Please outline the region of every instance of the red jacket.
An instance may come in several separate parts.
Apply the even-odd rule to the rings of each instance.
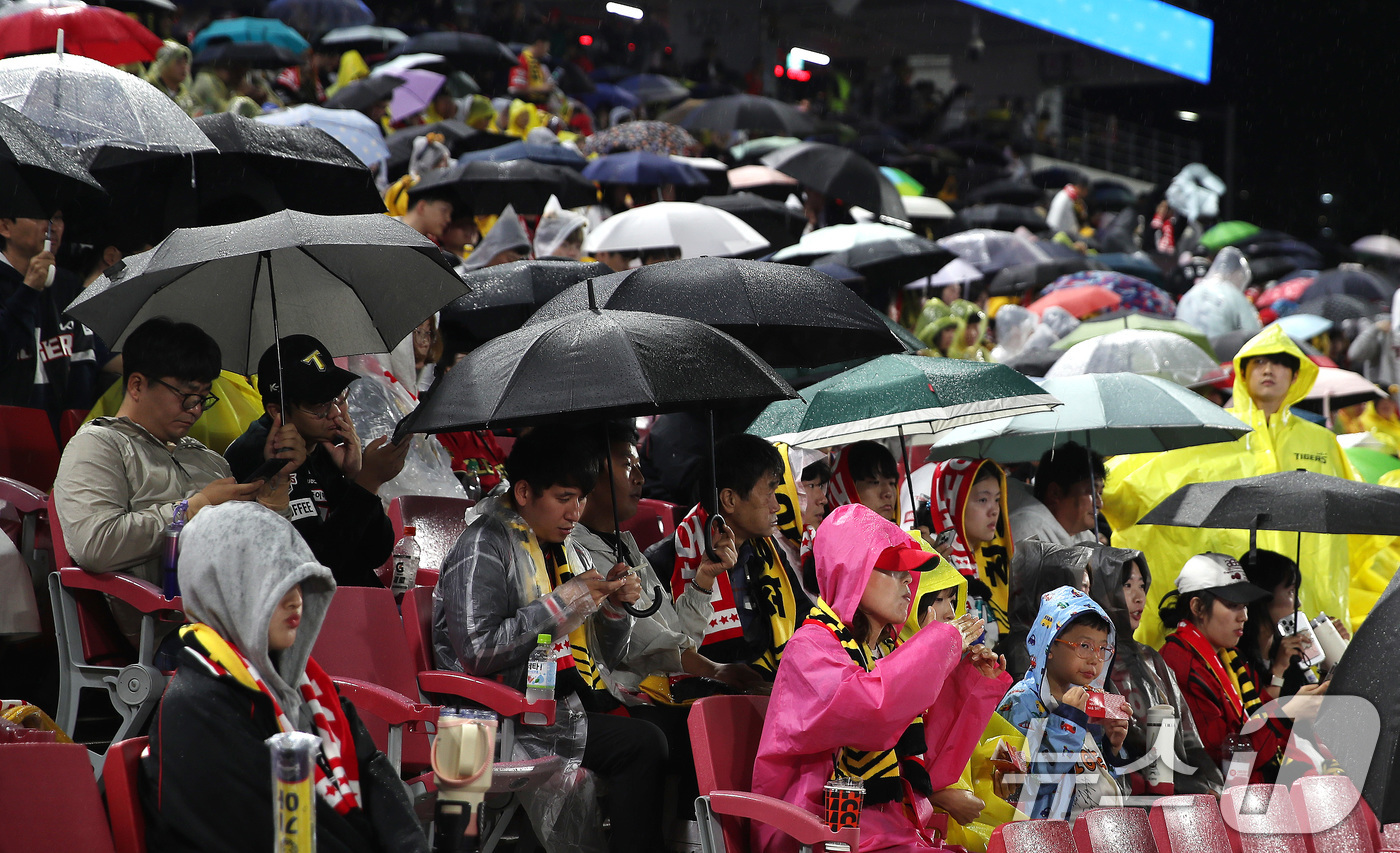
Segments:
[[[1190,710],[1203,745],[1210,758],[1220,764],[1224,759],[1226,738],[1239,732],[1241,725],[1236,721],[1234,706],[1223,696],[1211,670],[1186,644],[1173,635],[1168,637],[1161,650],[1161,654],[1173,673]],[[1273,782],[1263,773],[1286,746],[1290,730],[1283,720],[1270,718],[1248,736],[1256,755],[1250,783]],[[1271,697],[1261,692],[1261,697],[1267,702]],[[1259,684],[1258,674],[1254,673],[1255,684]]]

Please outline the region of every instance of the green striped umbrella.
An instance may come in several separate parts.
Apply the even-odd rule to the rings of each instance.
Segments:
[[[772,403],[750,426],[747,432],[795,446],[825,447],[862,440],[891,438],[904,435],[935,434],[960,426],[1032,412],[1048,411],[1061,403],[1033,382],[1005,365],[911,355],[885,355],[802,390],[801,399]]]
[[[893,167],[883,166],[879,169],[894,185],[901,196],[922,196],[925,190],[924,185],[902,170]]]

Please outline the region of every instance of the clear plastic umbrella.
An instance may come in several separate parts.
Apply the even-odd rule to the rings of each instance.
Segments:
[[[1143,330],[1122,330],[1074,344],[1046,373],[1046,379],[1097,373],[1131,373],[1162,378],[1189,387],[1215,381],[1227,375],[1216,362],[1191,340],[1170,332]]]
[[[947,236],[937,242],[941,245],[986,274],[991,274],[1015,265],[1040,263],[1051,259],[1049,254],[1039,247],[1030,239],[1016,233],[989,229],[974,229]]]
[[[180,154],[217,151],[194,122],[173,101],[143,79],[86,57],[54,54],[41,54],[0,59],[0,101],[29,117],[67,147],[116,145],[148,151]]]
[[[734,215],[720,209],[688,202],[660,202],[619,213],[606,220],[588,235],[583,248],[586,253],[595,254],[600,251],[622,252],[671,247],[679,247],[684,258],[707,256],[734,256],[767,248],[769,244],[757,231]]]

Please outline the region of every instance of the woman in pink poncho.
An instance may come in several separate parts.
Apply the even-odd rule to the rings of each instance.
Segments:
[[[860,851],[939,849],[928,822],[934,815],[927,796],[957,780],[995,707],[1012,682],[995,655],[973,642],[982,632],[982,623],[967,617],[955,623],[931,622],[901,644],[896,633],[909,614],[916,571],[930,559],[901,529],[862,505],[854,504],[838,508],[819,526],[813,546],[821,599],[788,643],[776,677],[754,771],[753,791],[796,804],[821,815],[822,786],[837,775],[862,778],[866,792],[860,827]],[[797,849],[792,839],[766,826],[754,825],[755,850],[783,853]]]

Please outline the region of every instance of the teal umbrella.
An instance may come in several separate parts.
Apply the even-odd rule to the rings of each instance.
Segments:
[[[1066,403],[1053,411],[1023,415],[962,427],[942,434],[929,451],[931,460],[959,457],[990,458],[1006,463],[1034,461],[1051,448],[1073,441],[1106,456],[1130,453],[1155,452],[1233,440],[1251,431],[1247,425],[1194,392],[1161,378],[1128,373],[1107,373],[1044,380],[1041,387]]]
[[[917,434],[936,434],[955,427],[1015,415],[1049,410],[1061,402],[1024,376],[1005,365],[910,355],[885,355],[803,389],[800,399],[772,403],[750,426],[747,432],[796,446],[825,447],[862,440],[891,438]]]

